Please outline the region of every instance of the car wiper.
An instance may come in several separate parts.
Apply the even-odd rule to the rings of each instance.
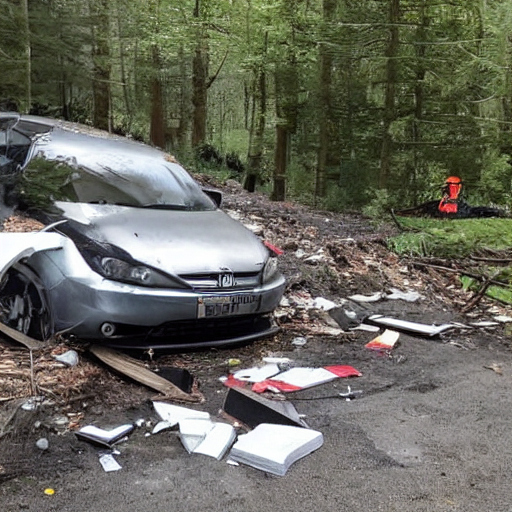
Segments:
[[[187,205],[169,204],[156,203],[154,204],[147,204],[138,206],[141,208],[148,209],[174,210],[186,211],[194,209],[192,207]]]

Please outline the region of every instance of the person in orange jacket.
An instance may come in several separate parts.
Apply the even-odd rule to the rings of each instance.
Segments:
[[[439,212],[446,214],[456,214],[458,211],[458,198],[462,188],[462,182],[460,178],[455,176],[451,176],[446,179],[445,184],[443,188],[443,196],[439,203],[438,208]]]

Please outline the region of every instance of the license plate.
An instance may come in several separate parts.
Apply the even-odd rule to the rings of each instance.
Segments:
[[[259,297],[255,295],[233,295],[231,296],[213,296],[198,298],[198,307],[197,314],[198,318],[218,317],[235,315],[248,314],[253,312],[258,301]]]

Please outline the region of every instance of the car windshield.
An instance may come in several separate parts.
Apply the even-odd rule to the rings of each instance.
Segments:
[[[43,138],[36,140],[33,150],[34,155],[24,170],[19,187],[20,198],[29,206],[46,209],[57,201],[77,202],[95,204],[111,204],[137,207],[199,211],[206,210],[213,210],[217,207],[187,172],[168,155],[151,147],[129,141],[96,138],[70,132],[53,132],[50,140]]]

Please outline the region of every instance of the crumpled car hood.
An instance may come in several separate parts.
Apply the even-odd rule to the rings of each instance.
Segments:
[[[57,206],[63,211],[63,217],[77,222],[75,226],[86,236],[101,242],[107,242],[119,247],[127,252],[136,260],[168,273],[177,275],[216,272],[222,269],[229,269],[234,272],[257,272],[262,269],[269,253],[260,240],[246,228],[220,210],[196,212],[138,208],[109,205],[98,205],[58,202]]]

